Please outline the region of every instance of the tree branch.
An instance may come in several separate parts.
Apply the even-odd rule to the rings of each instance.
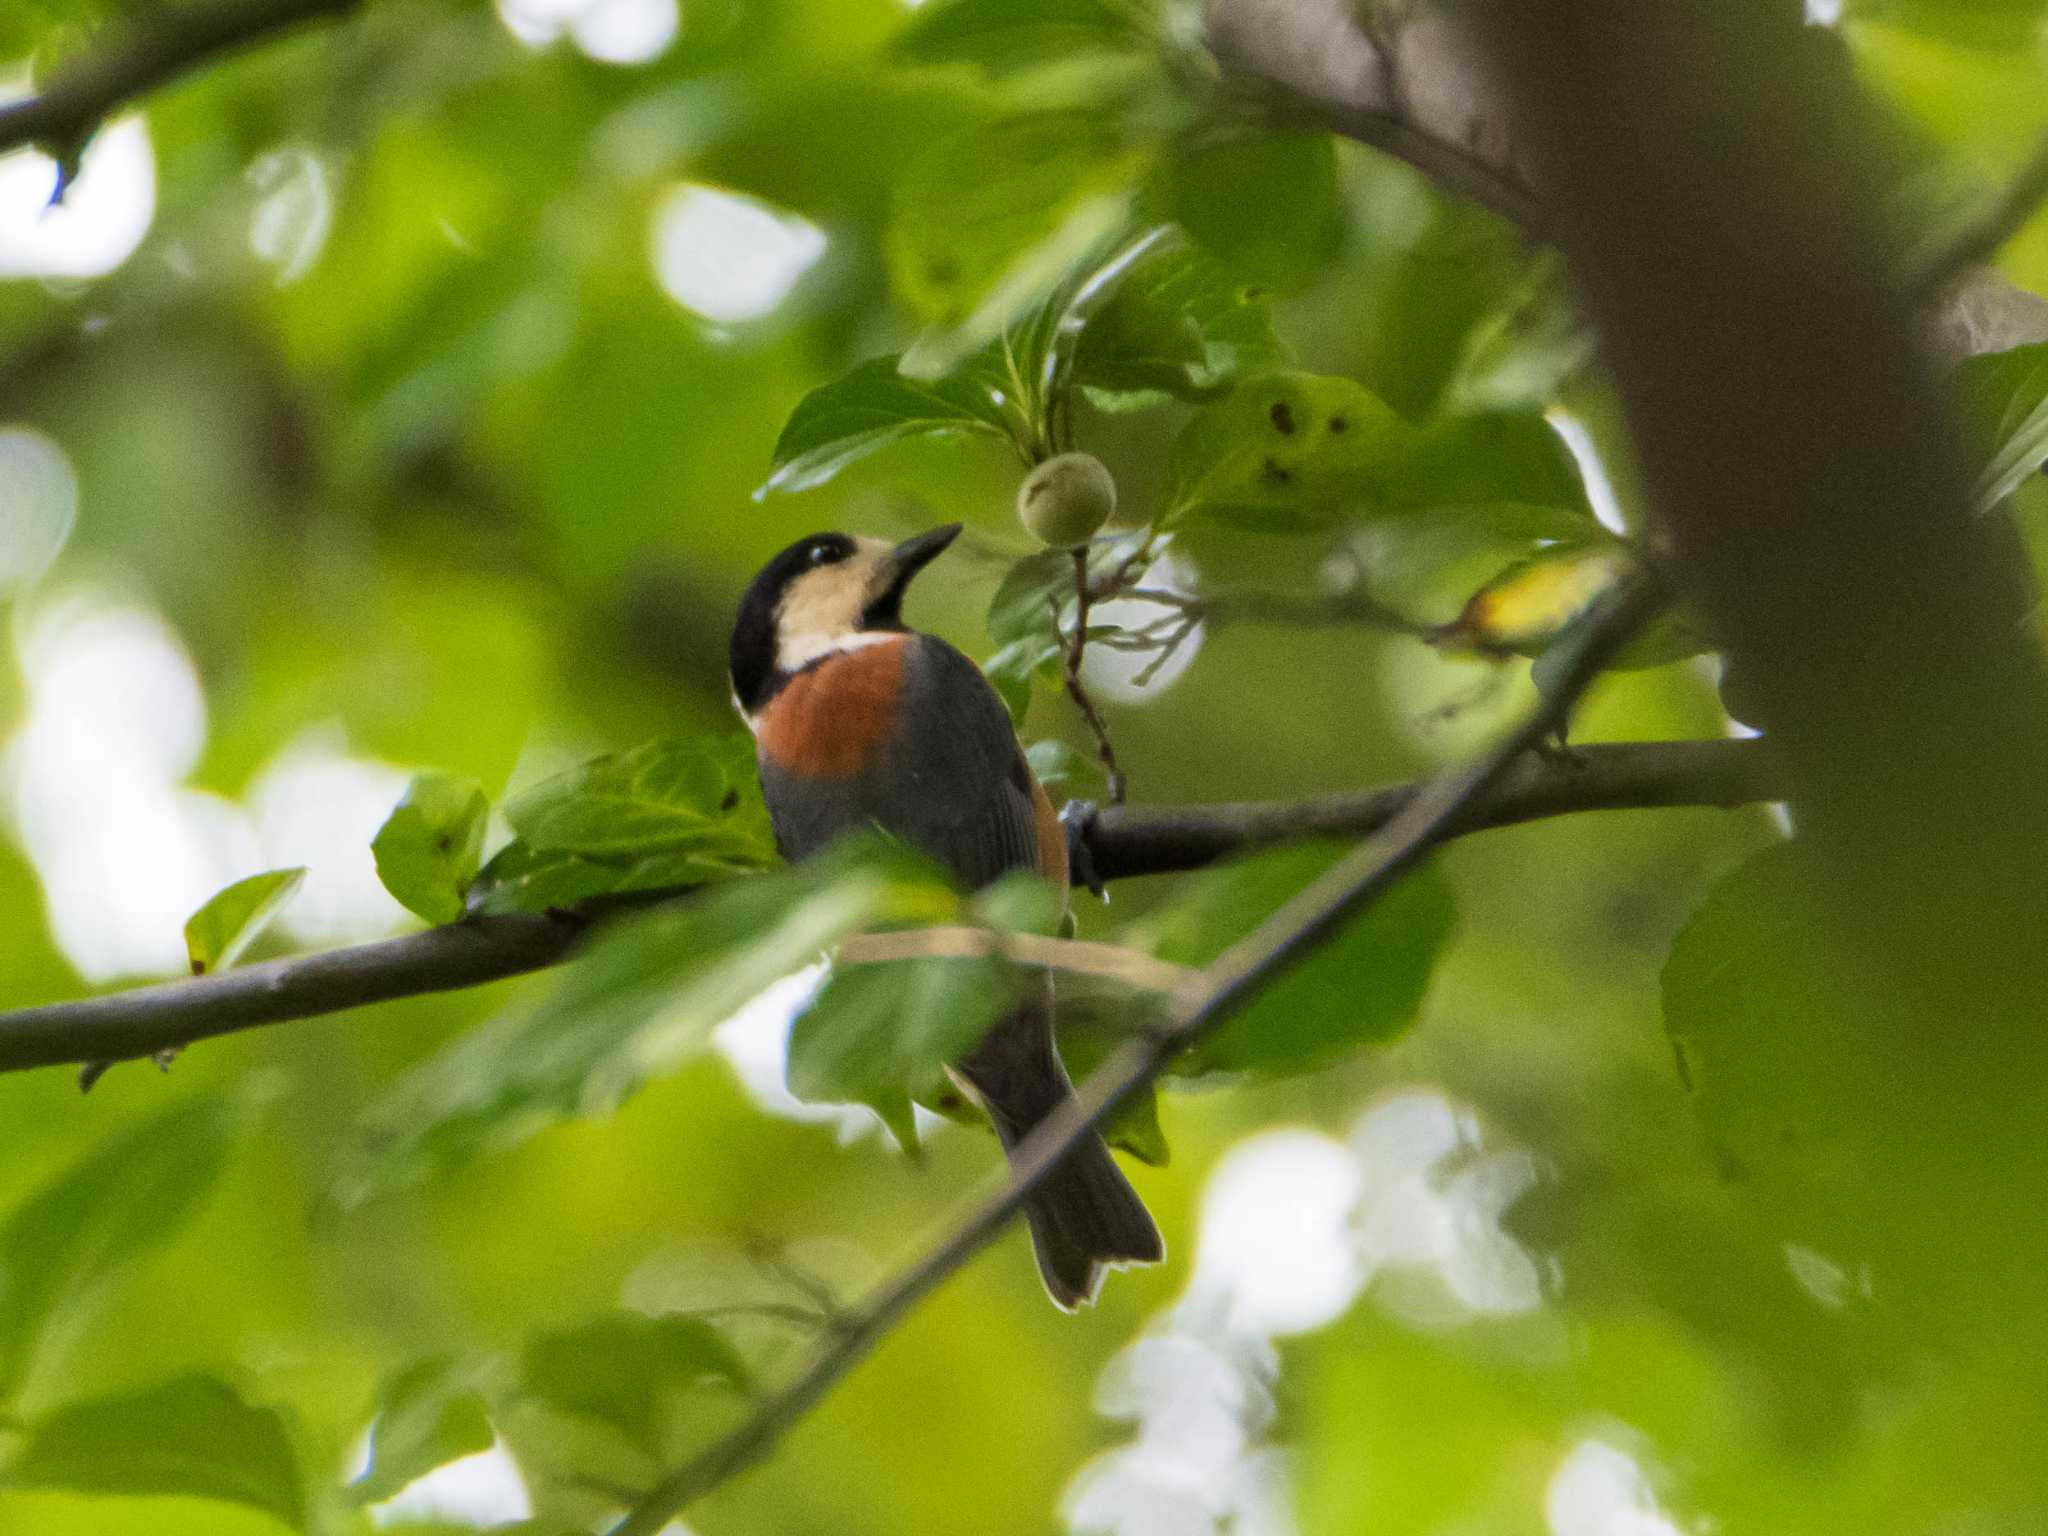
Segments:
[[[547,967],[566,958],[590,926],[582,914],[476,917],[421,933],[0,1015],[0,1071],[139,1057],[211,1037],[414,995],[465,988]],[[1584,811],[1679,806],[1729,807],[1781,798],[1785,790],[1775,762],[1762,740],[1595,744],[1563,757],[1533,757],[1512,766],[1494,793],[1446,835]],[[1189,871],[1228,856],[1308,836],[1357,838],[1385,828],[1415,800],[1422,786],[1411,783],[1293,802],[1253,802],[1172,808],[1108,807],[1084,813],[1081,837],[1100,879]]]
[[[1261,990],[1375,901],[1435,846],[1477,816],[1518,759],[1558,729],[1583,689],[1663,598],[1649,581],[1638,580],[1610,597],[1570,643],[1574,647],[1557,685],[1536,710],[1476,763],[1424,782],[1377,833],[1179,989],[1167,1023],[1158,1031],[1126,1042],[1085,1080],[1074,1099],[1037,1126],[1016,1149],[1004,1183],[970,1209],[930,1250],[843,1318],[841,1326],[786,1388],[765,1400],[744,1423],[662,1479],[612,1530],[609,1536],[655,1536],[694,1499],[764,1456],[920,1301],[1001,1233],[1036,1187],[1079,1140],[1162,1072],[1170,1060],[1239,1013]]]
[[[1547,238],[1549,217],[1542,200],[1516,173],[1507,159],[1508,136],[1453,37],[1428,11],[1406,21],[1393,35],[1376,37],[1367,32],[1350,0],[1209,0],[1205,18],[1206,43],[1229,81],[1258,85],[1283,94],[1288,106],[1336,134],[1367,145],[1413,166],[1445,190],[1486,207],[1538,238]],[[1481,153],[1477,146],[1490,140],[1496,153]]]
[[[219,0],[215,3],[146,11],[103,46],[61,67],[40,95],[0,107],[0,153],[32,143],[72,149],[81,148],[104,119],[129,101],[161,87],[193,69],[309,22],[340,17],[355,9],[362,0]]]

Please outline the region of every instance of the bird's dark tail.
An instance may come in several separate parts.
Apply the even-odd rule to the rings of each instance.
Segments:
[[[1035,1189],[1024,1208],[1041,1274],[1053,1301],[1067,1311],[1093,1301],[1106,1268],[1161,1262],[1165,1249],[1157,1227],[1100,1136],[1092,1133],[1083,1138]],[[987,1109],[1006,1153],[1011,1153],[1042,1120],[1073,1098],[1073,1090],[1052,1043],[1049,988],[996,1027],[959,1069]]]
[[[1025,1208],[1034,1250],[1045,1287],[1055,1304],[1068,1311],[1094,1300],[1106,1268],[1155,1263],[1163,1259],[1163,1242],[1155,1223],[1099,1136],[1089,1134],[1040,1184]]]

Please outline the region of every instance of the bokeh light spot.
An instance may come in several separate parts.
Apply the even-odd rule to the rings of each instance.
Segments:
[[[1624,1451],[1599,1439],[1586,1439],[1574,1446],[1554,1473],[1545,1491],[1545,1517],[1551,1536],[1682,1536],[1679,1527],[1660,1511],[1647,1477],[1637,1462]]]
[[[614,65],[637,65],[653,61],[669,48],[680,31],[681,15],[678,0],[498,0],[497,8],[501,21],[520,41],[533,48],[547,47],[566,36],[590,59]]]
[[[35,148],[0,155],[0,277],[93,278],[114,271],[134,253],[152,223],[156,201],[155,160],[144,119],[133,115],[112,122],[95,135],[61,204],[51,205],[59,171],[55,160]],[[20,97],[26,89],[0,90],[0,100]]]
[[[79,492],[75,473],[63,448],[46,436],[27,427],[0,428],[0,597],[41,576],[54,561],[68,539],[76,519]]]
[[[41,880],[53,938],[69,962],[90,982],[184,970],[183,922],[215,889],[260,867],[255,836],[238,807],[180,786],[204,746],[206,712],[196,670],[176,635],[153,610],[84,588],[60,596],[30,618],[17,645],[28,693],[26,717],[8,752],[10,802],[18,835]]]
[[[502,1441],[495,1441],[490,1448],[443,1464],[426,1473],[388,1500],[371,1508],[371,1523],[379,1529],[431,1523],[485,1530],[532,1518],[530,1495],[514,1459]]]
[[[651,218],[651,258],[660,284],[672,299],[696,315],[718,324],[735,324],[764,317],[780,306],[805,272],[822,256],[828,243],[822,231],[802,219],[742,195],[707,186],[686,183],[670,188],[659,201]]]
[[[247,794],[268,867],[306,866],[309,874],[296,899],[280,916],[278,928],[304,943],[329,944],[361,941],[389,933],[411,920],[378,879],[370,843],[407,787],[407,775],[389,764],[349,754],[337,729],[329,727],[301,734],[258,773]]]
[[[318,156],[304,147],[290,147],[266,153],[250,166],[246,182],[260,195],[251,217],[249,240],[253,254],[273,268],[279,286],[291,283],[307,271],[323,249],[333,223],[333,197],[326,168]]]

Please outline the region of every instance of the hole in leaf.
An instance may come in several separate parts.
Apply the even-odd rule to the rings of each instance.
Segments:
[[[1329,419],[1328,426],[1329,431],[1334,434],[1340,434],[1346,432],[1350,425],[1348,419],[1341,415],[1334,415]]]
[[[1275,429],[1284,435],[1292,435],[1297,428],[1291,406],[1284,400],[1274,401],[1269,414]]]

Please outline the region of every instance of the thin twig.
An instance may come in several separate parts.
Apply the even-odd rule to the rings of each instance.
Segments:
[[[255,964],[226,972],[0,1014],[0,1071],[148,1056],[161,1049],[239,1031],[411,996],[466,988],[540,969],[564,961],[589,929],[583,916],[567,914],[481,917],[389,940]],[[1786,780],[1763,740],[1709,740],[1582,745],[1568,758],[1529,758],[1519,763],[1458,833],[1581,812],[1686,806],[1731,807],[1784,798]],[[1411,802],[1421,786],[1413,783],[1304,800],[1165,807],[1109,806],[1092,813],[1080,836],[1102,880],[1191,871],[1225,857],[1306,837],[1359,838],[1383,828]]]
[[[609,1536],[654,1536],[701,1494],[760,1459],[904,1316],[1007,1226],[1037,1185],[1077,1142],[1162,1071],[1171,1058],[1232,1018],[1268,984],[1377,899],[1479,806],[1520,757],[1558,729],[1581,692],[1663,598],[1640,579],[1610,597],[1577,637],[1556,687],[1527,719],[1475,764],[1429,780],[1384,828],[1182,987],[1165,1028],[1126,1042],[1082,1084],[1076,1097],[1036,1127],[1015,1150],[1006,1180],[967,1212],[922,1258],[902,1270],[847,1316],[844,1332],[819,1349],[805,1369],[737,1428],[663,1478],[612,1530]]]
[[[1127,788],[1107,727],[1082,678],[1081,671],[1088,639],[1088,618],[1095,595],[1089,581],[1087,545],[1071,551],[1075,572],[1076,611],[1073,632],[1067,639],[1063,661],[1064,688],[1079,710],[1094,740],[1097,755],[1105,772],[1107,799],[1112,806],[1124,803]]]
[[[836,957],[839,964],[877,964],[924,958],[986,958],[998,956],[1012,964],[1116,981],[1138,990],[1173,993],[1187,981],[1189,969],[1128,948],[1104,943],[1062,939],[1023,933],[1002,934],[982,927],[948,926],[861,934],[841,944]]]
[[[137,12],[140,18],[121,27],[107,43],[62,67],[39,95],[0,107],[0,152],[38,143],[75,153],[107,117],[133,99],[157,89],[200,66],[309,22],[340,17],[354,10],[362,0],[229,0]]]

